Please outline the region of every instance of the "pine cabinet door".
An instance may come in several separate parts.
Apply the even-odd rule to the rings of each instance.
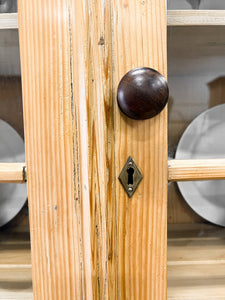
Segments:
[[[25,136],[31,238],[33,283],[34,299],[146,299],[157,300],[166,299],[167,229],[167,108],[153,118],[144,120],[134,120],[127,117],[121,112],[117,104],[117,89],[120,81],[127,71],[139,67],[149,67],[157,70],[166,77],[167,72],[166,23],[166,0],[108,0],[84,1],[76,0],[54,1],[19,0],[18,2]],[[118,178],[128,158],[132,157],[143,177],[133,196],[129,198]]]

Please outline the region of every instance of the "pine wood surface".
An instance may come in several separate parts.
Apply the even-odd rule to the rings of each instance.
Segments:
[[[0,16],[0,29],[14,29],[18,28],[18,14],[16,13],[1,13]]]
[[[225,256],[224,246],[225,240],[225,228],[217,226],[210,224],[168,224],[168,266],[193,265],[211,265],[217,265],[224,262]]]
[[[41,3],[36,1],[19,1],[20,40],[24,113],[24,119],[26,146],[26,154],[28,185],[31,241],[34,299],[78,299],[83,292],[89,290],[91,268],[89,232],[89,226],[83,227],[90,215],[89,210],[88,197],[83,201],[84,182],[81,185],[79,166],[74,164],[77,151],[78,138],[76,134],[77,130],[73,122],[74,114],[73,100],[71,86],[71,44],[68,1],[63,2],[47,1]],[[85,169],[84,163],[81,168]]]
[[[179,160],[176,159],[168,161],[168,181],[182,181],[205,180],[218,180],[225,179],[225,161],[224,159],[190,160]],[[25,163],[0,163],[0,182],[13,182],[22,183],[25,181],[26,177]]]
[[[198,300],[224,299],[225,285],[225,253],[224,249],[225,243],[225,232],[224,228],[206,224],[172,224],[168,226],[168,300],[180,300],[182,299],[189,300],[195,299]]]
[[[167,10],[167,26],[211,26],[216,25],[216,26],[225,24],[224,17],[225,19],[225,14],[223,10]],[[18,13],[0,13],[0,29],[14,29],[18,28]]]
[[[31,270],[31,260],[30,255],[31,257],[30,250],[30,242],[21,242],[17,244],[16,244],[15,240],[10,243],[6,243],[2,242],[1,244],[0,255],[0,269],[11,268],[30,268]]]
[[[75,112],[74,117],[78,127],[79,142],[77,150],[80,156],[75,162],[76,167],[80,166],[81,170],[80,175],[81,203],[84,207],[77,206],[77,210],[82,210],[78,221],[83,223],[83,229],[79,226],[77,227],[78,233],[82,229],[86,234],[82,236],[84,248],[78,251],[85,254],[83,261],[85,269],[76,280],[77,284],[76,299],[107,299],[111,297],[116,299],[117,290],[116,241],[115,191],[114,154],[112,81],[112,63],[111,59],[112,51],[111,30],[110,1],[103,2],[99,1],[92,2],[88,1],[70,1],[70,16],[72,57],[73,89]]]
[[[204,180],[218,180],[225,179],[225,159],[199,159],[179,160],[176,159],[168,161],[168,181],[183,181]]]
[[[224,299],[225,284],[225,265],[224,256],[225,228],[207,224],[169,224],[168,229],[168,300],[193,299],[205,300],[214,299]],[[29,242],[29,235],[25,232],[19,232],[15,231],[10,236],[9,232],[1,232],[0,239],[0,255],[1,259],[0,266],[0,299],[33,299],[32,289],[30,256],[26,249]],[[21,255],[14,256],[9,253],[16,249],[20,249]],[[1,250],[8,248],[8,251]]]
[[[204,159],[196,160],[198,159],[192,160],[179,160],[176,159],[168,161],[168,181],[182,181],[205,180],[218,180],[225,179],[225,159],[208,159],[202,160]],[[26,181],[26,176],[25,163],[0,163],[0,182],[13,182],[22,183]]]
[[[30,265],[20,266],[16,265],[10,266],[0,266],[0,299],[7,300],[19,299],[26,300],[32,300],[33,298],[32,280],[31,263]]]
[[[167,15],[167,25],[170,26],[218,26],[225,25],[225,14],[224,10],[168,10]]]
[[[204,263],[186,265],[172,266],[168,265],[168,300],[182,300],[180,299],[189,300],[210,300],[214,299],[216,300],[220,299],[220,300],[224,299],[225,287],[224,289],[225,279],[225,266],[224,262],[220,262],[214,265],[213,263],[209,265]]]
[[[21,55],[27,164],[28,190],[29,195],[34,299],[118,299],[166,299],[166,234],[167,154],[167,125],[166,110],[152,120],[137,122],[126,119],[118,110],[116,102],[116,91],[119,80],[129,69],[139,66],[149,66],[158,70],[166,77],[166,24],[165,1],[137,2],[106,1],[104,5],[99,1],[72,1],[57,2],[49,0],[41,4],[33,0],[28,2],[19,1],[19,24]],[[128,199],[117,178],[129,155],[133,157],[145,177],[132,199]]]
[[[26,175],[25,174],[25,163],[0,163],[0,182],[3,183],[11,182],[18,183],[24,183]]]
[[[168,299],[199,299],[203,300],[214,299],[223,299],[224,295],[224,281],[225,267],[224,254],[225,232],[224,228],[206,224],[170,224],[168,230]],[[1,247],[0,252],[1,261],[0,262],[0,299],[32,299],[31,270],[29,249],[29,236],[23,232],[15,232],[10,235],[8,231],[0,234],[0,243]]]
[[[0,233],[0,299],[8,300],[17,299],[29,300],[33,299],[31,267],[31,258],[30,247],[29,232],[23,230],[27,228],[22,229],[21,226],[12,226],[1,228]]]
[[[132,156],[143,175],[143,179],[134,196],[129,200],[125,194],[121,185],[117,184],[116,190],[118,229],[118,286],[121,299],[166,299],[166,263],[167,193],[167,113],[166,109],[159,115],[152,119],[144,121],[129,120],[119,113],[117,105],[115,105],[115,151],[116,171],[118,175],[130,154]],[[166,22],[165,1],[147,1],[143,2],[131,1],[122,2],[118,0],[113,2],[112,10],[114,14],[113,25],[113,40],[115,60],[114,65],[115,69],[114,76],[114,96],[120,79],[131,68],[142,66],[149,66],[156,69],[165,76],[167,75],[166,64]]]
[[[19,265],[11,266],[6,266],[0,267],[0,299],[5,300],[12,300],[16,299],[27,300],[32,300],[33,298],[32,283],[31,268],[31,264],[28,266],[17,266]]]

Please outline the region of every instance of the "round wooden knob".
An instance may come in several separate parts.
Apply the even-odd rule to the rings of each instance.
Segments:
[[[124,114],[133,119],[141,120],[151,118],[155,116],[160,113],[167,103],[169,94],[169,91],[166,79],[158,72],[153,69],[145,67],[130,70],[121,80],[118,87],[117,98],[118,104],[120,109]]]

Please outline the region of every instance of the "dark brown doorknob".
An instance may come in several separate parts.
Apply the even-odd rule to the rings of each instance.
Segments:
[[[169,94],[169,91],[166,79],[158,72],[153,69],[145,67],[140,68],[136,68],[129,71],[121,80],[118,87],[117,98],[118,104],[120,109],[124,114],[133,119],[141,120],[151,118],[155,116],[160,113],[167,103]]]

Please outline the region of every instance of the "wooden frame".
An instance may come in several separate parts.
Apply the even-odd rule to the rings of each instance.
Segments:
[[[174,159],[168,161],[168,181],[182,181],[205,180],[218,180],[225,179],[225,159],[202,159],[178,160]],[[27,175],[26,172],[26,163],[0,163],[0,182],[4,183],[9,182],[13,182],[22,183],[26,182]]]
[[[150,162],[158,163],[150,156],[156,152],[145,151],[145,146],[154,145],[149,142],[149,137],[158,133],[148,126],[124,119],[116,107],[116,92],[117,82],[126,70],[147,61],[144,50],[148,51],[157,45],[139,47],[143,31],[155,27],[144,17],[147,9],[153,9],[148,4],[122,1],[79,1],[65,0],[63,4],[58,1],[47,1],[42,11],[42,3],[21,4],[27,19],[20,22],[21,41],[31,41],[35,46],[31,49],[28,42],[21,46],[24,56],[23,75],[26,87],[26,146],[30,152],[28,161],[30,173],[29,193],[34,201],[30,202],[32,214],[32,247],[34,282],[34,298],[46,299],[87,298],[159,298],[165,296],[157,290],[165,289],[165,282],[160,279],[161,285],[156,283],[155,274],[162,260],[157,261],[156,243],[160,241],[155,230],[148,227],[159,223],[161,211],[157,214],[156,194],[158,183],[144,183],[147,190],[141,184],[134,197],[128,201],[116,179],[130,151],[146,179]],[[225,256],[224,251],[224,228],[207,224],[186,205],[175,184],[168,184],[169,193],[168,214],[168,300],[215,298],[224,299]],[[194,99],[195,104],[203,98],[206,92],[200,88],[205,81],[197,77],[207,73],[223,74],[222,62],[225,12],[221,10],[168,10],[167,15],[167,27],[169,35],[169,68],[171,77],[183,75],[181,82],[186,86],[200,86],[193,94],[185,93],[185,98]],[[33,299],[27,210],[26,206],[15,219],[1,230],[0,282],[0,299]],[[225,179],[225,162],[223,158],[214,160],[168,160],[167,181]],[[0,14],[0,26],[3,55],[2,75],[12,74],[20,76],[19,59],[10,59],[18,50],[17,43],[18,13]],[[13,112],[10,103],[17,99],[12,97],[9,104],[6,100],[16,77],[9,77],[2,83],[2,119],[8,122],[23,136],[22,122],[17,128],[17,103],[13,103]],[[25,163],[0,163],[0,183],[26,183],[26,167]],[[223,99],[224,89],[222,81],[210,83],[210,94],[209,107],[219,104]],[[185,113],[185,124],[171,123],[170,144],[176,145],[174,126],[179,128],[178,138],[195,114]],[[75,144],[76,161],[71,154],[71,139]],[[184,86],[171,78],[172,90],[179,84],[181,91]],[[76,166],[74,175],[66,166],[72,162]],[[177,94],[172,106],[179,110],[177,100]],[[16,81],[17,91],[21,81],[17,77]],[[144,38],[154,35],[145,32]],[[206,103],[198,111],[208,108]],[[154,242],[148,248],[145,242]],[[148,200],[147,192],[151,195],[150,204]],[[191,81],[184,78],[191,74]],[[173,155],[175,147],[169,147]],[[155,166],[151,167],[151,179]],[[41,121],[43,128],[36,127]],[[33,96],[33,90],[40,92]],[[221,56],[215,61],[212,57]],[[198,93],[203,96],[197,100]],[[143,133],[139,138],[139,129]],[[31,28],[28,32],[26,23]],[[191,43],[197,39],[199,43]],[[152,270],[149,262],[154,265]]]
[[[224,10],[168,10],[167,15],[167,25],[170,26],[221,26],[225,25],[225,14]]]
[[[17,13],[1,13],[0,16],[0,29],[17,29],[18,27],[18,17]]]
[[[214,26],[214,25],[218,26],[225,25],[225,14],[223,10],[196,10],[198,11],[192,10],[167,10],[167,26]],[[8,13],[0,15],[0,29],[14,29],[18,28],[18,18],[17,13]]]
[[[30,217],[34,299],[166,299],[167,232],[167,181],[186,180],[217,179],[224,178],[225,160],[167,161],[167,109],[153,119],[144,121],[131,121],[121,114],[116,104],[116,93],[119,80],[130,69],[140,66],[149,66],[158,70],[166,77],[166,12],[164,0],[154,0],[147,2],[110,0],[93,2],[86,1],[68,0],[63,2],[50,0],[40,3],[34,0],[27,2],[19,0],[19,26],[22,72],[27,171]],[[132,156],[144,176],[143,180],[132,198],[128,198],[117,178],[128,157]],[[5,179],[10,181],[13,177],[8,165],[11,176]],[[184,25],[192,20],[191,14]],[[3,173],[0,164],[0,181]],[[16,176],[21,176],[21,170]]]
[[[0,163],[0,182],[3,183],[12,182],[17,183],[21,183],[26,182],[26,168],[25,163]]]
[[[138,122],[126,119],[119,111],[115,101],[117,85],[120,79],[129,69],[139,66],[150,66],[158,70],[166,76],[166,14],[165,1],[138,2],[133,0],[128,2],[114,1],[105,1],[104,8],[101,0],[96,2],[69,0],[64,2],[49,0],[42,3],[33,0],[19,2],[19,26],[23,91],[27,173],[30,217],[33,279],[34,299],[41,299],[104,299],[109,298],[134,299],[166,299],[166,251],[167,165],[167,109],[154,119]],[[117,178],[129,155],[133,157],[144,176],[142,183],[130,201]]]
[[[225,179],[225,159],[202,159],[178,160],[168,160],[168,181],[183,181],[204,180],[218,180]]]

